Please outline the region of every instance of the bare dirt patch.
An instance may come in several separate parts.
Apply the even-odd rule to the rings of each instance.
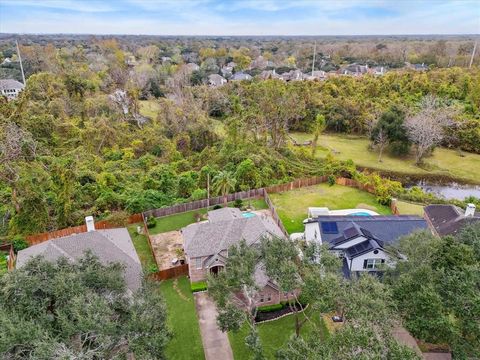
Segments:
[[[183,250],[183,240],[180,231],[171,231],[150,236],[151,238],[154,253],[160,270],[166,269],[176,265],[172,264],[173,258],[181,258],[184,256],[179,256],[179,250]]]

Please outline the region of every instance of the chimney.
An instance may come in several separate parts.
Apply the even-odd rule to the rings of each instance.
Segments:
[[[86,218],[85,216],[85,221],[87,229],[87,232],[90,232],[95,231],[95,225],[93,216],[87,216]]]
[[[473,203],[468,203],[465,212],[465,217],[473,217],[475,213],[476,207]]]

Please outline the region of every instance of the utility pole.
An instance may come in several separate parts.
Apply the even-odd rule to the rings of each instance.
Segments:
[[[17,53],[19,59],[22,76],[24,86],[26,83],[23,67],[22,61],[19,48],[18,42],[16,39],[16,43]]]
[[[313,57],[312,68],[312,72],[311,76],[313,77],[314,73],[315,60],[316,54],[316,42],[315,40],[314,46]]]
[[[472,53],[469,65],[469,68],[473,67],[472,66],[475,54],[477,45],[477,41],[475,41],[474,47]]]

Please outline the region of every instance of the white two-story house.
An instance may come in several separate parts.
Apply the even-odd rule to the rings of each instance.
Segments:
[[[387,265],[395,262],[401,255],[389,249],[388,245],[394,245],[399,238],[416,231],[427,229],[427,224],[425,220],[417,216],[360,216],[356,215],[336,216],[325,215],[316,217],[305,222],[305,240],[322,244],[327,243],[331,251],[337,253],[339,257],[343,258],[343,272],[348,277],[363,272],[371,272],[382,271]]]

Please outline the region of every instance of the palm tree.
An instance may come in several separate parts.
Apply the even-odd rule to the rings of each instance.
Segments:
[[[234,189],[236,183],[236,179],[234,178],[232,173],[228,171],[221,171],[213,178],[214,188],[217,193],[221,193],[224,198],[224,202],[225,208],[227,205],[227,196],[230,190]]]

